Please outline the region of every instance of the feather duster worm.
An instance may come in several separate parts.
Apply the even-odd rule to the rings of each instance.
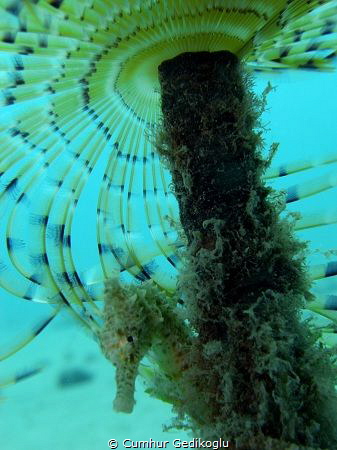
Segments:
[[[323,399],[332,392],[333,375],[326,349],[317,350],[314,336],[296,318],[296,311],[305,306],[336,321],[336,299],[333,282],[325,290],[324,281],[337,275],[336,261],[309,268],[311,280],[321,280],[316,301],[301,302],[312,297],[300,257],[301,246],[292,236],[288,225],[277,218],[278,206],[274,206],[262,181],[337,161],[336,153],[317,160],[267,167],[257,152],[259,142],[253,128],[257,113],[237,58],[250,70],[272,70],[290,68],[332,69],[337,46],[336,25],[337,5],[335,0],[272,0],[268,1],[120,0],[1,0],[0,61],[0,128],[1,132],[0,175],[1,240],[0,283],[3,290],[28,301],[45,302],[68,310],[81,325],[99,339],[104,353],[116,364],[118,388],[115,408],[132,411],[134,377],[140,371],[149,382],[149,393],[174,404],[180,415],[188,414],[190,426],[210,437],[225,433],[240,448],[277,448],[278,441],[307,445],[334,445],[332,417]],[[162,98],[164,129],[157,145],[145,135],[156,128],[161,116],[158,65],[186,52],[200,52],[203,71],[175,71],[182,60],[161,66]],[[286,202],[295,202],[337,185],[334,173],[329,177],[288,188]],[[87,226],[83,235],[76,234],[74,225],[87,190],[94,189],[92,179],[99,180],[95,201],[86,203]],[[294,226],[297,230],[337,222],[335,213],[322,216],[303,214]],[[306,387],[314,385],[313,396],[306,399],[312,417],[305,416],[303,404],[291,398],[292,392],[303,398]],[[102,299],[101,279],[107,280],[105,308],[102,312],[95,301]],[[100,272],[92,279],[83,269],[97,264]],[[144,353],[152,359],[152,368],[138,365]],[[171,167],[173,177],[160,163],[159,151]],[[183,231],[180,241],[173,225],[181,220]],[[319,390],[318,378],[323,371],[328,382]],[[203,86],[207,85],[213,101],[208,104]],[[220,59],[216,71],[209,53]],[[32,334],[4,356],[31,340]],[[181,273],[179,294],[176,290],[177,275]],[[183,259],[178,249],[185,246],[187,253]],[[228,105],[225,94],[217,91],[229,88]],[[86,241],[86,257],[79,251]],[[310,409],[319,397],[317,412]],[[227,418],[229,406],[238,407]],[[169,189],[172,179],[176,198]],[[218,73],[223,66],[225,79]],[[288,311],[290,324],[284,323]],[[310,366],[317,371],[309,376]]]

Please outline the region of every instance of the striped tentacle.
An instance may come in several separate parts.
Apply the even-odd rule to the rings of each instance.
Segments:
[[[288,163],[273,165],[266,170],[265,176],[266,180],[276,179],[274,178],[283,177],[292,174],[327,165],[337,162],[337,153],[330,153],[319,150],[318,154],[315,158],[309,159],[304,158]]]
[[[42,147],[35,144],[29,144],[29,152],[25,158],[21,158],[18,164],[12,166],[7,172],[9,175],[14,168],[15,174],[12,179],[12,184],[15,180],[17,190],[14,205],[9,215],[6,232],[7,248],[11,261],[18,271],[26,277],[30,277],[29,270],[25,269],[23,263],[23,253],[19,250],[26,249],[26,245],[16,245],[16,243],[24,242],[22,238],[24,236],[23,231],[22,216],[28,218],[29,213],[29,209],[32,205],[34,197],[34,190],[39,180],[45,176],[49,168],[60,152],[60,148],[56,145],[48,147]],[[24,139],[34,140],[34,133],[20,132],[29,136]],[[63,146],[62,151],[65,151]]]
[[[320,176],[313,176],[307,181],[299,183],[284,188],[286,204],[297,203],[296,208],[301,211],[296,220],[295,227],[296,231],[333,224],[337,222],[337,212],[335,208],[330,205],[316,207],[314,212],[303,211],[300,205],[301,200],[307,199],[336,187],[337,183],[336,169],[335,168]],[[332,153],[318,158],[315,160],[310,160],[296,161],[289,164],[284,164],[272,167],[266,171],[266,175],[267,183],[278,178],[282,178],[292,174],[299,173],[322,166],[332,166],[337,160],[337,155]]]
[[[132,157],[130,176],[128,183],[129,189],[126,197],[124,197],[126,203],[122,210],[127,211],[126,224],[130,253],[134,254],[138,265],[141,266],[144,276],[148,279],[152,278],[158,284],[167,289],[172,289],[172,283],[166,275],[172,269],[171,265],[165,256],[167,252],[172,253],[172,248],[168,247],[169,243],[162,231],[156,223],[161,221],[158,205],[158,197],[160,192],[162,192],[162,181],[159,177],[159,172],[158,168],[159,164],[158,156],[148,147],[149,152],[145,156],[146,162],[140,160],[136,154]],[[144,183],[146,194],[146,202],[141,208],[137,207],[144,199],[144,191],[142,196],[141,194]],[[142,184],[143,168],[145,172]],[[142,139],[141,135],[138,140]]]
[[[336,260],[326,263],[309,266],[309,271],[310,277],[313,282],[313,285],[311,291],[314,296],[314,300],[307,303],[307,308],[312,311],[318,313],[334,322],[335,326],[337,326],[337,295],[333,294],[337,291],[337,261]],[[333,330],[330,332],[336,332],[337,328]]]
[[[299,68],[332,69],[333,65],[332,59],[336,56],[337,36],[337,1],[322,2],[313,0],[304,2],[295,0],[269,23],[256,34],[250,44],[245,46],[241,54],[245,55],[248,48],[250,52],[246,59],[249,66],[257,70],[282,69],[290,67]]]
[[[81,192],[98,159],[101,145],[98,141],[98,137],[93,129],[90,133],[86,130],[87,137],[83,141],[83,152],[72,153],[67,164],[60,169],[59,165],[50,169],[50,175],[56,174],[51,180],[49,199],[45,194],[45,189],[41,190],[33,211],[33,218],[38,218],[33,223],[35,229],[36,237],[33,241],[34,247],[31,252],[33,260],[37,262],[45,276],[49,275],[48,282],[52,284],[56,292],[62,299],[67,298],[67,302],[76,304],[84,311],[83,299],[92,303],[91,298],[86,291],[75,268],[71,251],[71,229],[74,212]],[[61,160],[60,165],[65,163]]]
[[[56,316],[59,312],[61,308],[56,306],[51,314],[44,319],[44,320],[39,323],[22,338],[21,337],[20,341],[11,346],[9,349],[0,353],[0,361],[4,360],[11,356],[23,348],[27,345],[45,329],[49,324]]]
[[[37,367],[30,369],[21,371],[11,376],[7,376],[6,378],[1,378],[0,381],[0,388],[8,387],[12,385],[14,385],[18,383],[40,373],[44,368],[44,366],[37,366]],[[4,400],[4,398],[0,397],[0,402]]]
[[[319,193],[327,190],[336,186],[337,184],[337,175],[336,171],[331,171],[330,173],[314,178],[307,182],[298,183],[287,188],[286,199],[286,203],[291,203]]]
[[[180,259],[177,253],[177,248],[182,245],[179,241],[177,230],[172,227],[172,223],[179,223],[178,207],[176,200],[169,188],[171,179],[157,160],[158,156],[152,151],[148,158],[150,165],[145,167],[144,182],[143,196],[144,200],[144,211],[151,235],[156,242],[157,246],[156,251],[161,253],[152,259],[152,267],[160,269],[158,279],[154,280],[162,287],[171,292],[175,289],[176,278],[180,264]]]
[[[128,271],[141,281],[145,278],[153,277],[154,273],[149,274],[150,266],[154,267],[156,258],[161,259],[158,265],[163,273],[162,265],[165,258],[160,253],[165,251],[172,257],[173,244],[172,240],[167,243],[167,238],[158,225],[154,226],[154,220],[164,222],[164,214],[155,219],[158,208],[158,190],[154,172],[160,168],[155,155],[152,151],[150,157],[146,156],[140,158],[134,153],[123,154],[119,144],[115,143],[116,153],[115,158],[111,160],[104,175],[100,193],[98,217],[98,240],[102,266],[106,276],[112,275],[107,270],[114,264],[119,264],[122,271]],[[163,285],[162,272],[158,284]],[[140,208],[142,199],[145,207]],[[127,172],[131,165],[131,170],[127,175]],[[124,187],[128,185],[128,192]],[[108,260],[112,259],[109,265]],[[142,197],[139,192],[143,193]]]

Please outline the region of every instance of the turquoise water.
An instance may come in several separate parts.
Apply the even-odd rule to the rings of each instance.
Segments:
[[[121,448],[123,439],[140,440],[170,440],[169,448],[173,448],[172,439],[188,439],[184,432],[162,432],[162,425],[170,422],[171,415],[169,406],[147,397],[140,382],[137,386],[135,412],[131,415],[118,414],[112,411],[112,401],[114,397],[114,369],[103,357],[97,345],[86,331],[65,313],[61,313],[28,347],[1,364],[1,377],[6,378],[28,369],[45,365],[42,372],[20,383],[2,389],[0,444],[1,450],[36,450],[48,448],[60,449],[91,450],[108,448],[108,439],[118,439]],[[273,142],[280,142],[279,150],[274,159],[273,166],[288,164],[292,161],[307,159],[311,160],[329,153],[337,153],[337,133],[336,120],[337,114],[336,73],[296,72],[288,72],[276,75],[260,74],[256,75],[256,91],[261,92],[269,80],[277,89],[268,96],[268,109],[262,118],[270,130],[266,132],[266,148]],[[1,350],[5,351],[52,310],[48,305],[29,302],[10,296],[5,290],[1,290],[0,315]],[[74,221],[74,251],[82,274],[92,276],[90,270],[98,264],[95,237],[95,198],[99,193],[98,175],[84,194]],[[330,260],[324,252],[337,249],[337,224],[303,230],[297,233],[309,244],[308,262],[314,264],[325,263]],[[315,212],[335,210],[337,188],[333,187],[318,194],[288,205],[287,211]],[[319,176],[327,176],[333,170],[337,175],[337,164],[334,163],[278,179],[271,184],[278,189],[285,189],[291,185],[312,180]],[[82,381],[65,383],[61,381],[67,371],[76,369],[84,372]],[[332,276],[325,290],[330,293],[337,292],[337,281]],[[143,202],[133,202],[136,213],[142,214]],[[95,286],[98,290],[102,288],[99,281]]]

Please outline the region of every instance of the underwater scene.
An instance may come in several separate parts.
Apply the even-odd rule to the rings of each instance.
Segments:
[[[203,326],[192,306],[188,284],[196,285],[186,268],[192,269],[195,255],[205,254],[204,272],[211,266],[218,267],[219,235],[226,227],[211,216],[215,239],[203,236],[201,249],[195,250],[195,236],[185,214],[176,172],[183,159],[175,166],[165,153],[178,134],[169,141],[160,102],[165,82],[158,80],[158,65],[185,52],[219,52],[228,50],[242,60],[243,85],[254,103],[252,125],[253,138],[246,139],[259,149],[261,183],[267,188],[278,217],[291,223],[291,233],[307,246],[294,245],[301,256],[291,260],[303,277],[298,323],[309,323],[315,339],[313,346],[327,363],[327,383],[321,372],[314,381],[301,373],[293,377],[315,384],[319,393],[331,400],[337,388],[337,125],[337,66],[337,1],[210,1],[42,0],[0,0],[0,433],[0,450],[144,448],[320,449],[337,449],[337,439],[321,428],[319,405],[306,435],[297,432],[300,422],[287,426],[287,412],[302,406],[290,404],[297,388],[291,388],[274,419],[285,427],[279,436],[260,410],[256,426],[247,423],[252,411],[233,416],[227,429],[218,425],[228,413],[213,385],[234,385],[236,378],[224,363],[214,382],[211,374],[223,351],[218,334],[205,338],[202,345],[205,361],[200,359],[200,374],[193,376],[191,357],[198,354],[195,342],[203,336]],[[267,267],[259,282],[246,280],[229,292],[246,297],[245,289],[260,288],[271,275]],[[253,390],[247,379],[226,402],[230,410],[244,388]],[[238,233],[248,249],[254,238],[240,226]],[[260,432],[269,437],[264,445],[250,437]],[[289,288],[301,283],[289,272]],[[232,170],[222,182],[224,186],[232,183]],[[184,158],[184,145],[177,144],[179,158]],[[234,361],[241,347],[233,345]],[[247,267],[255,263],[248,251]],[[213,174],[218,160],[210,158]],[[230,336],[240,342],[240,330]],[[327,406],[321,417],[334,413]],[[182,180],[189,193],[191,180]],[[235,426],[245,430],[235,435]],[[211,249],[211,260],[203,251]],[[289,339],[282,330],[282,342]],[[251,311],[244,302],[242,309]]]

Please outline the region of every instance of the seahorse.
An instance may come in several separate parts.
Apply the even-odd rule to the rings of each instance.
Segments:
[[[150,280],[140,286],[130,285],[122,285],[117,277],[111,279],[106,283],[104,309],[103,313],[104,325],[99,336],[99,340],[103,353],[116,367],[116,386],[117,390],[114,405],[115,411],[130,413],[133,409],[135,402],[134,398],[135,382],[142,359],[152,351],[154,361],[162,371],[161,386],[157,386],[157,396],[164,396],[172,379],[176,380],[186,368],[186,363],[184,355],[192,337],[188,328],[175,311],[177,300],[174,296],[169,298]],[[154,375],[143,370],[146,379]],[[155,390],[155,384],[152,379],[151,387]],[[162,379],[166,378],[166,386]]]

